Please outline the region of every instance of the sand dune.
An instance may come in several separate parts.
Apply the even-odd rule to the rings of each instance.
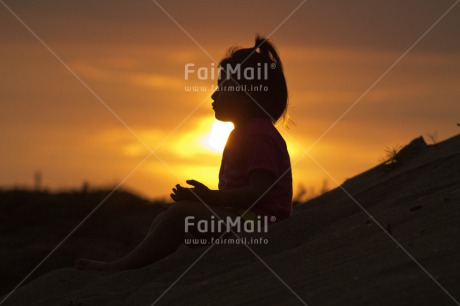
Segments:
[[[460,154],[460,134],[435,145],[427,146],[422,138],[415,139],[396,156],[392,165],[379,165],[346,181],[343,185],[298,207],[290,219],[272,226],[266,236],[269,245],[233,246],[216,245],[211,248],[190,249],[184,246],[168,258],[145,268],[120,272],[85,272],[71,268],[59,269],[41,276],[21,287],[5,301],[3,305],[152,305],[236,305],[242,304],[269,305],[401,305],[455,305],[460,299]]]

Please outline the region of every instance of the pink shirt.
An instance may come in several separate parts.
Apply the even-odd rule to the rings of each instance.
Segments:
[[[277,221],[284,219],[290,216],[292,209],[292,176],[289,156],[285,141],[271,122],[267,119],[261,118],[257,118],[252,121],[243,127],[232,131],[229,137],[225,148],[223,154],[219,176],[219,190],[239,188],[244,187],[249,185],[249,176],[251,172],[256,169],[262,169],[273,173],[275,177],[275,184],[262,199],[259,200],[250,210],[258,215],[267,216],[275,216]]]

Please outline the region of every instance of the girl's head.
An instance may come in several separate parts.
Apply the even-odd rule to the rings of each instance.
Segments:
[[[214,101],[213,106],[216,113],[216,118],[223,121],[236,121],[242,118],[266,117],[274,123],[280,118],[286,119],[288,99],[288,94],[286,82],[281,61],[273,44],[268,40],[257,35],[255,41],[254,47],[250,48],[232,48],[228,50],[227,55],[219,64],[219,71],[218,90],[211,96]]]

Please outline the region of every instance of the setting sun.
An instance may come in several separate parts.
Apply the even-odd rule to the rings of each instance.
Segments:
[[[210,132],[205,142],[206,146],[211,149],[218,152],[223,152],[226,143],[229,135],[231,131],[232,131],[234,127],[232,123],[223,122],[221,121],[215,120],[212,127]]]

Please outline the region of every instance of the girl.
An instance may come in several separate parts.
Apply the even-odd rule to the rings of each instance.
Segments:
[[[103,262],[86,259],[77,259],[74,268],[88,270],[118,270],[138,268],[151,264],[171,254],[184,242],[184,238],[191,233],[194,237],[219,238],[223,232],[205,233],[200,232],[195,228],[189,229],[190,220],[197,222],[201,220],[230,219],[242,218],[246,220],[255,220],[259,216],[269,217],[270,222],[276,222],[289,217],[291,213],[292,183],[290,160],[285,142],[273,125],[281,118],[286,121],[288,93],[281,61],[272,43],[266,39],[256,36],[254,47],[241,49],[231,48],[219,65],[218,89],[211,96],[214,101],[212,105],[217,120],[233,122],[235,128],[230,135],[224,150],[219,176],[219,190],[211,190],[203,184],[194,180],[186,181],[193,188],[185,188],[178,184],[173,190],[171,197],[176,202],[154,219],[145,238],[134,250],[124,257],[114,262]]]

